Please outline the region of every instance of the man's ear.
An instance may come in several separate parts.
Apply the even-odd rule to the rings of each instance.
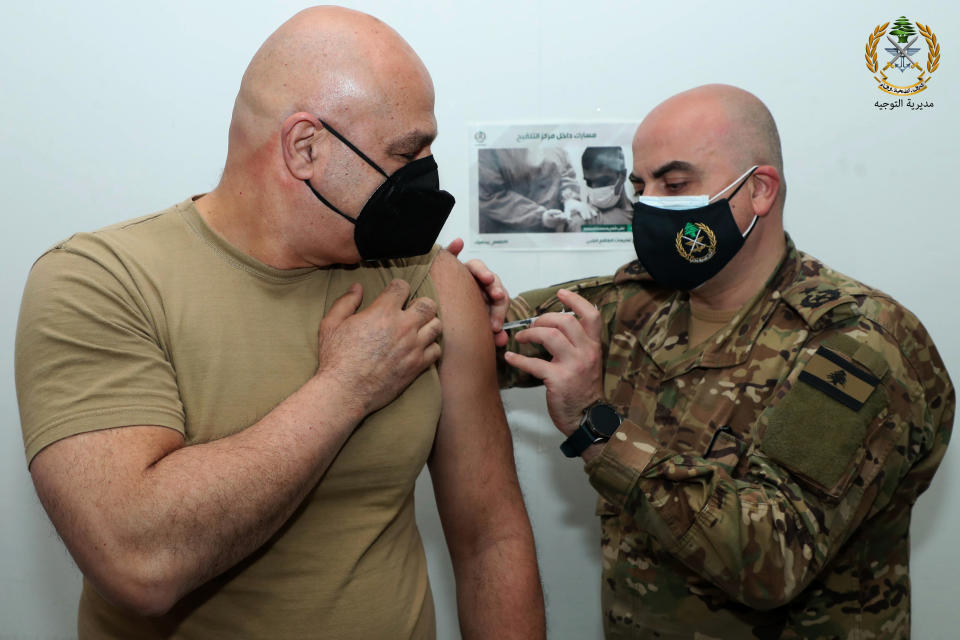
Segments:
[[[281,144],[284,161],[292,176],[299,180],[308,180],[313,177],[314,169],[313,165],[314,155],[313,145],[319,132],[323,129],[317,118],[309,113],[299,112],[290,116],[284,121],[281,132]]]
[[[754,172],[750,179],[751,183],[750,193],[753,210],[755,215],[762,217],[769,213],[775,202],[780,189],[780,178],[779,173],[775,167],[768,165],[761,165]]]

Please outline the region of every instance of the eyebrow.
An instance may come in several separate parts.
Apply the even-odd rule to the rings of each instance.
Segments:
[[[403,154],[418,151],[431,144],[436,137],[436,133],[429,133],[419,130],[413,130],[391,141],[387,147],[387,151],[392,154]]]
[[[656,179],[661,177],[666,174],[673,171],[681,171],[696,172],[695,166],[690,163],[684,161],[674,160],[660,167],[652,172],[652,177]]]

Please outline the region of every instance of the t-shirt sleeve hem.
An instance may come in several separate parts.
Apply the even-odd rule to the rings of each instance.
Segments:
[[[28,468],[39,451],[60,440],[82,433],[127,426],[155,426],[169,428],[183,434],[185,433],[183,417],[179,412],[159,408],[119,407],[110,409],[99,409],[87,411],[60,419],[44,427],[35,430],[25,442],[25,450]]]

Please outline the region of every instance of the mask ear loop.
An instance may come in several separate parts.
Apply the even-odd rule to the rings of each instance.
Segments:
[[[318,119],[322,126],[379,173],[388,179],[390,177],[375,163],[343,136],[327,123],[321,119]],[[317,198],[325,205],[336,213],[354,224],[357,224],[357,219],[342,212],[317,191],[309,181],[305,180],[306,184]]]
[[[731,200],[745,183],[747,178],[755,172],[759,165],[754,165],[749,169],[719,192],[707,202],[711,203],[718,199],[722,194],[739,181],[743,180],[737,188],[726,200]]]
[[[346,214],[341,211],[331,203],[315,189],[308,179],[304,181],[313,193],[322,203],[335,212],[355,225],[357,220],[353,217]]]
[[[327,123],[322,120],[318,121],[333,135],[379,173],[386,178],[389,177],[382,169],[349,141]]]
[[[759,218],[756,214],[747,229],[742,233],[742,236],[745,240],[752,230]]]
[[[759,166],[755,165],[722,190],[712,199],[709,201],[712,202],[725,191],[738,181],[742,181],[727,199],[728,201],[733,198],[746,182],[749,177],[753,174]],[[760,217],[754,214],[754,217],[746,230],[741,234],[744,239],[749,235],[759,218]]]

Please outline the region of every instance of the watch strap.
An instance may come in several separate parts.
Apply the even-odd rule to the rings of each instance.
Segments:
[[[561,450],[566,457],[571,458],[580,456],[588,447],[594,443],[595,437],[587,428],[583,423],[559,446]]]
[[[622,418],[613,406],[603,401],[598,401],[585,409],[578,428],[561,445],[561,449],[566,457],[579,457],[590,445],[602,442],[607,442],[622,422]]]

